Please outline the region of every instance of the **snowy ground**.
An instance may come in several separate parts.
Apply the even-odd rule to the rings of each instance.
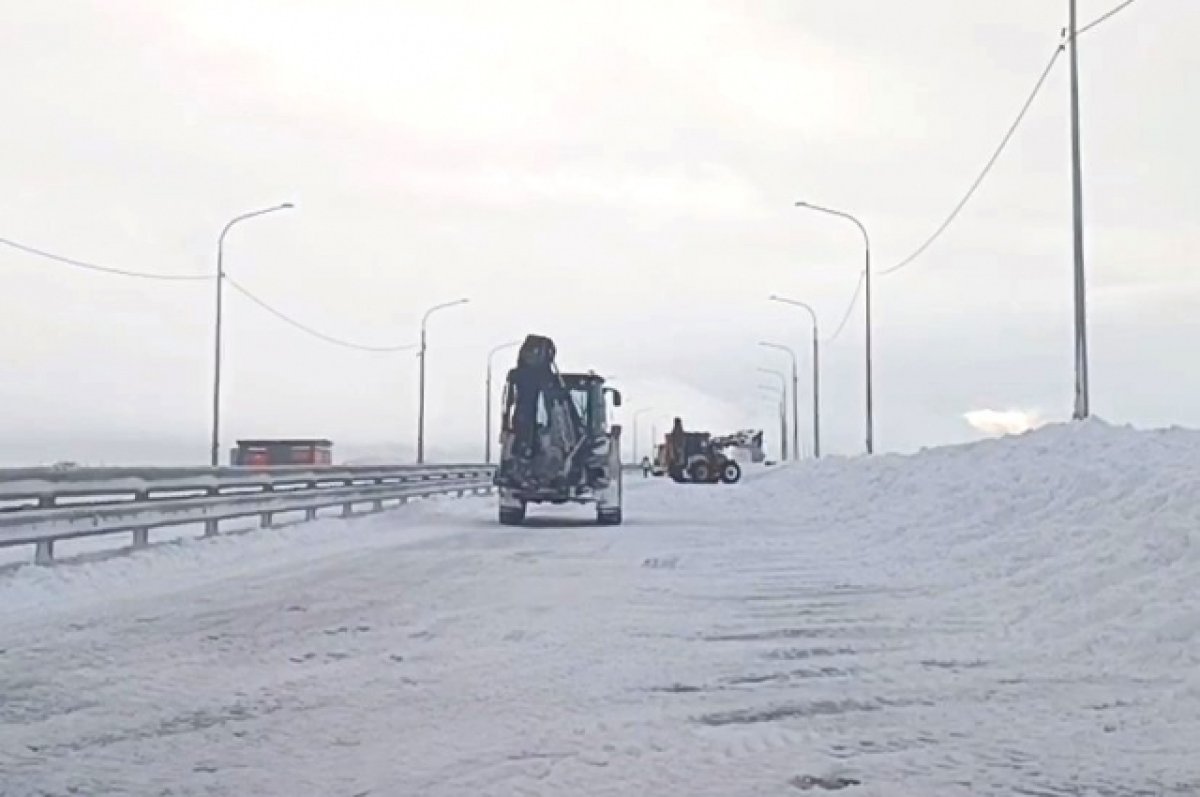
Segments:
[[[827,461],[759,474],[734,488],[631,483],[624,528],[545,522],[523,530],[500,529],[487,500],[437,501],[350,523],[334,520],[218,541],[184,543],[99,563],[20,571],[0,579],[0,795],[22,795],[776,795],[836,792],[843,795],[1200,795],[1200,552],[1200,435],[1181,431],[1142,433],[1090,423],[983,444],[866,461]]]

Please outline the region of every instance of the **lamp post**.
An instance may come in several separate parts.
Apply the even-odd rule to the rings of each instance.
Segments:
[[[254,217],[293,208],[293,204],[289,202],[243,214],[231,219],[222,229],[218,241],[214,331],[214,370],[212,390],[212,406],[210,456],[210,466],[214,468],[219,467],[220,457],[220,427],[223,319],[223,287],[225,276],[223,261],[223,249],[225,238],[231,228],[238,223]]]
[[[865,359],[866,381],[866,452],[871,455],[874,451],[873,416],[872,336],[872,286],[870,241],[867,229],[858,219],[849,213],[801,201],[796,203],[796,206],[839,217],[850,221],[857,226],[863,237],[865,248],[865,264],[864,268],[865,288]]]
[[[781,442],[781,458],[784,462],[789,459],[789,453],[786,414],[787,378],[783,373],[772,369],[764,368],[757,369],[761,372],[773,375],[780,380],[781,400],[783,402],[784,412],[782,419],[783,425],[783,439]]]
[[[1073,218],[1075,362],[1075,402],[1072,416],[1074,420],[1088,419],[1090,412],[1089,399],[1086,300],[1085,281],[1082,169],[1080,134],[1079,85],[1077,42],[1077,21],[1076,0],[1069,0],[1070,103],[1072,158],[1072,196]]]
[[[775,385],[759,385],[760,390],[771,393],[777,404],[777,410],[779,414],[780,424],[781,446],[780,456],[781,461],[786,461],[787,436],[786,421],[786,405],[785,392]]]
[[[658,427],[658,421],[663,420],[668,429],[671,424],[671,419],[665,417],[660,415],[651,423],[651,444],[650,455],[652,460],[657,456],[656,452],[659,444]]]
[[[428,309],[423,316],[421,324],[419,356],[420,361],[419,372],[418,436],[417,445],[417,464],[424,464],[425,391],[426,371],[427,337],[427,323],[430,316],[437,311],[467,303],[470,299],[462,298],[456,300],[436,305]]]
[[[811,306],[804,302],[776,295],[771,295],[770,300],[802,308],[809,314],[812,322],[812,390],[814,458],[820,458],[820,390],[818,321],[816,313]]]
[[[795,459],[801,458],[801,452],[798,413],[798,363],[795,351],[789,347],[778,343],[761,341],[760,346],[785,352],[791,357],[792,369],[792,452]]]
[[[644,407],[634,412],[632,417],[633,437],[633,456],[632,458],[635,463],[639,462],[637,457],[638,449],[638,418],[642,415],[655,409],[652,407]]]
[[[492,425],[492,405],[493,389],[492,385],[493,363],[494,356],[501,351],[520,345],[521,341],[511,341],[494,346],[489,352],[487,363],[485,411],[485,464],[491,464]]]

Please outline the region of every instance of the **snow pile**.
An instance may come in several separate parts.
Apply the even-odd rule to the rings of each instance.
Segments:
[[[807,462],[757,473],[739,490],[662,490],[642,507],[642,518],[663,524],[685,504],[693,539],[674,568],[705,571],[704,588],[743,605],[706,637],[738,642],[746,659],[726,665],[742,671],[728,680],[750,693],[734,697],[710,684],[699,687],[710,717],[729,733],[769,727],[810,733],[823,766],[810,767],[806,775],[843,774],[843,762],[864,786],[848,793],[999,794],[1200,794],[1200,616],[1195,607],[1200,567],[1200,433],[1177,429],[1144,432],[1091,421],[909,455]],[[766,772],[780,763],[767,754],[754,762]]]
[[[1060,655],[1078,655],[1104,642],[1107,654],[1175,661],[1200,649],[1188,649],[1200,627],[1200,617],[1190,605],[1200,569],[1200,433],[1177,429],[1143,432],[1094,420],[1079,424],[1055,425],[1021,435],[965,445],[927,450],[913,456],[806,463],[763,485],[761,504],[781,506],[806,526],[834,528],[858,547],[860,557],[893,583],[911,583],[954,593],[956,602],[978,602],[1001,628],[1019,624]]]

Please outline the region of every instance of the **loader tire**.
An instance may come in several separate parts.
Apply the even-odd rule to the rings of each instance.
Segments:
[[[698,460],[692,464],[689,470],[689,474],[692,481],[699,483],[707,483],[712,481],[712,471],[708,462],[703,460]]]
[[[720,477],[721,481],[727,484],[733,484],[738,482],[743,474],[739,464],[735,461],[730,460],[723,465],[720,472]]]

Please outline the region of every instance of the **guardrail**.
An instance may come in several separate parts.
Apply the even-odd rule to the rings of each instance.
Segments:
[[[56,541],[132,532],[134,548],[147,546],[150,529],[204,523],[205,536],[218,535],[222,520],[258,516],[262,527],[270,527],[281,513],[303,512],[306,520],[316,519],[319,509],[340,506],[343,518],[356,514],[356,507],[369,506],[371,511],[383,511],[386,503],[443,494],[489,493],[494,466],[471,464],[419,466],[290,467],[261,469],[227,468],[84,468],[61,470],[49,468],[0,469],[0,547],[35,545],[35,562],[52,563]]]

